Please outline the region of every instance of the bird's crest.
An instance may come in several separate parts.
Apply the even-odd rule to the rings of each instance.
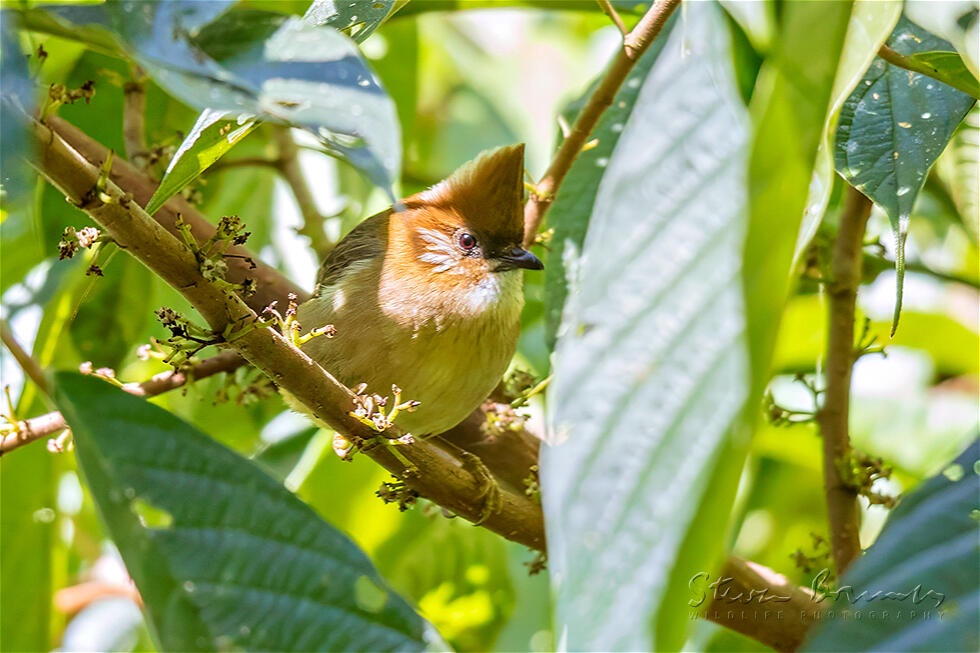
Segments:
[[[511,239],[515,242],[520,242],[523,232],[522,210],[523,188],[523,165],[524,143],[485,151],[476,158],[460,167],[450,176],[427,190],[407,198],[405,203],[410,209],[413,204],[454,209],[465,222],[477,230]]]

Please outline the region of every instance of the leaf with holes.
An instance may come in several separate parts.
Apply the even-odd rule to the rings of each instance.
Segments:
[[[904,242],[912,209],[930,168],[945,148],[955,130],[975,102],[972,97],[932,78],[900,68],[877,57],[842,107],[834,152],[835,169],[852,185],[857,188],[885,210],[891,223],[896,242],[897,283],[893,330],[897,327],[901,307],[904,270]],[[903,16],[887,41],[891,48],[904,55],[952,48],[949,43],[930,34]]]
[[[683,28],[673,30],[640,86],[635,104],[600,178],[575,278],[563,315],[554,356],[548,407],[549,436],[556,444],[542,449],[542,496],[548,534],[549,563],[556,600],[556,631],[567,650],[680,650],[689,620],[683,598],[690,575],[713,565],[740,467],[735,454],[749,378],[740,268],[746,216],[745,172],[749,133],[747,114],[733,76],[723,15],[714,3],[688,4]]]
[[[837,589],[837,598],[827,597],[828,609],[836,611],[849,610],[855,613],[886,610],[887,618],[819,620],[810,634],[805,651],[976,651],[980,646],[976,627],[980,616],[980,556],[978,550],[980,519],[977,503],[980,469],[980,439],[976,441],[940,474],[926,481],[902,500],[891,514],[876,541],[842,578]],[[886,599],[874,600],[886,592]]]
[[[234,119],[227,119],[228,112],[205,109],[174,155],[159,186],[145,208],[151,216],[170,198],[199,176],[209,167],[256,127],[258,123],[248,115],[241,115]]]
[[[253,650],[422,650],[430,627],[381,579],[366,556],[347,538],[321,520],[314,512],[256,466],[164,410],[95,378],[62,371],[56,375],[56,402],[74,433],[78,462],[103,519],[143,598],[147,619],[161,649],[190,651],[237,648]]]

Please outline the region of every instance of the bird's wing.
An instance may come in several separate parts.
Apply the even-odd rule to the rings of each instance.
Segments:
[[[318,272],[314,295],[319,296],[324,288],[337,282],[351,265],[360,261],[372,259],[383,255],[387,242],[387,226],[392,210],[388,209],[366,219],[347,234],[330,253],[322,264]]]

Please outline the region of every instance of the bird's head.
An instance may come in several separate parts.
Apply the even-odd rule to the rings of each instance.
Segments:
[[[431,188],[402,200],[405,208],[399,214],[402,229],[403,257],[412,259],[412,267],[427,276],[438,275],[441,282],[454,285],[465,281],[478,282],[488,277],[522,269],[543,269],[542,261],[521,246],[524,233],[522,213],[524,144],[491,149],[460,168],[449,177]]]

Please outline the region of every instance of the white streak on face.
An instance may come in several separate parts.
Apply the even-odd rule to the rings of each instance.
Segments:
[[[343,308],[346,302],[346,296],[342,287],[338,286],[333,291],[331,300],[333,311],[338,313]]]
[[[458,255],[452,244],[450,237],[439,231],[421,227],[418,232],[421,239],[427,243],[424,253],[419,256],[419,260],[435,265],[434,272],[444,272],[454,269],[458,260]]]

